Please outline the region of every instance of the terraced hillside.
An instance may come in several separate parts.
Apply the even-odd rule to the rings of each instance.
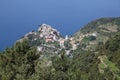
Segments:
[[[79,42],[83,49],[88,50],[88,49],[90,50],[94,50],[96,46],[96,45],[100,45],[105,43],[108,39],[114,36],[114,34],[120,31],[120,17],[116,18],[101,18],[96,20],[89,23],[85,26],[79,31],[74,34],[73,37],[75,41],[76,42],[78,43]]]

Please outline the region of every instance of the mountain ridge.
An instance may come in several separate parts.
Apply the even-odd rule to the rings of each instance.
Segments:
[[[80,44],[88,47],[92,49],[93,49],[92,46],[93,48],[92,44],[94,45],[98,45],[99,43],[102,44],[100,43],[105,43],[109,38],[114,36],[114,34],[120,31],[120,17],[116,17],[118,18],[102,18],[95,20],[91,22],[86,25],[81,29],[79,30],[81,31],[76,32],[73,36],[74,40],[80,43],[82,43]]]

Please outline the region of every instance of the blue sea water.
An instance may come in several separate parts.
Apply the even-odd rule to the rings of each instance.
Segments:
[[[85,0],[33,0],[0,0],[0,51],[2,51],[7,47],[9,47],[13,45],[15,41],[21,38],[21,37],[30,31],[39,29],[38,28],[38,25],[44,23],[48,24],[52,26],[62,33],[62,35],[71,35],[73,34],[86,24],[92,20],[103,17],[119,17],[120,15],[120,0],[89,0],[91,1]]]

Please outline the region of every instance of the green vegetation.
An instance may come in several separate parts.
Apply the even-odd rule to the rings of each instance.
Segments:
[[[0,52],[0,80],[120,80],[120,32],[113,33],[109,34],[111,35],[106,35],[100,34],[96,36],[87,36],[83,38],[83,39],[78,46],[76,50],[71,50],[72,55],[72,57],[66,55],[66,50],[70,50],[72,46],[69,41],[66,41],[64,45],[65,45],[65,48],[60,48],[59,42],[58,41],[46,43],[44,39],[40,38],[36,40],[34,39],[39,36],[37,35],[28,35],[29,37],[28,36],[29,39],[18,42],[15,43],[11,48],[7,48],[4,52]],[[115,25],[119,26],[120,20],[118,17],[117,19],[111,18],[104,18],[97,20],[100,22],[93,22],[95,26],[107,24],[111,22],[112,25],[117,24]],[[90,50],[86,50],[86,47],[91,49],[90,43],[94,48],[94,51]],[[41,52],[37,50],[37,46],[42,47],[42,48]],[[95,27],[90,26],[90,29]],[[101,31],[100,30],[95,28],[95,30]],[[107,37],[110,36],[110,39]],[[104,27],[103,25],[102,28]]]
[[[44,38],[40,38],[38,35],[30,34],[27,36],[30,44],[30,46],[38,46],[44,44],[45,44],[45,39]]]
[[[106,25],[110,23],[112,26],[115,25],[120,26],[120,17],[117,18],[101,18],[96,20],[89,23],[84,27],[81,29],[81,32],[85,34],[86,33],[88,33],[96,31],[101,33],[101,32],[98,26],[104,25],[108,26]],[[117,28],[120,29],[120,27]],[[107,28],[102,28],[105,29]]]
[[[64,45],[66,48],[66,50],[70,50],[72,47],[72,46],[69,41],[65,41]]]
[[[39,56],[36,52],[36,48],[34,47],[30,47],[28,43],[28,41],[24,40],[26,41],[21,42],[23,43],[18,42],[11,48],[6,49],[3,53],[0,54],[0,79],[3,80],[12,80],[16,79],[19,80],[23,80],[27,79],[33,74],[35,70],[34,69],[35,65],[35,61],[39,58]]]
[[[120,68],[115,65],[117,64],[113,62],[108,59],[107,60],[107,55],[105,58],[104,56],[99,59],[97,58],[101,56],[101,54],[95,54],[94,52],[88,51],[84,51],[81,49],[80,51],[80,45],[77,50],[73,51],[73,58],[67,57],[64,50],[61,51],[60,56],[56,55],[49,57],[54,54],[47,53],[49,54],[45,54],[43,58],[39,58],[43,55],[41,52],[37,52],[35,47],[30,47],[27,40],[26,42],[26,40],[22,42],[23,43],[18,42],[11,48],[6,49],[5,51],[0,54],[0,79],[3,80],[101,80],[106,79],[111,80],[111,79],[115,80],[119,80],[120,76],[119,71],[120,73]],[[107,50],[108,49],[101,49],[103,52]],[[109,45],[108,42],[103,46]],[[109,53],[105,52],[104,55],[109,54]],[[102,60],[102,62],[98,61],[101,60]],[[114,36],[113,40],[115,38]],[[114,43],[117,41],[113,42]],[[102,70],[103,72],[100,71]],[[117,59],[119,59],[118,57]]]
[[[73,37],[76,39],[74,40],[80,40],[81,45],[85,45],[87,47],[83,47],[85,48],[83,49],[90,50],[94,51],[96,46],[101,42],[101,43],[105,43],[106,41],[114,36],[115,36],[116,33],[120,31],[120,17],[116,17],[118,18],[112,17],[114,18],[101,18],[93,21],[84,26],[81,30],[76,33],[75,33]],[[81,42],[81,37],[85,35],[89,35],[90,34],[96,34],[96,36],[87,36],[83,37],[82,41]],[[116,46],[118,45],[114,46],[114,47],[118,47]],[[113,48],[112,46],[111,48]],[[90,42],[91,41],[93,42]]]

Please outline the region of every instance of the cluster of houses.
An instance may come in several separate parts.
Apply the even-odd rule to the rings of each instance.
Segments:
[[[51,42],[58,41],[60,45],[60,46],[64,48],[64,43],[67,39],[68,41],[68,36],[66,35],[65,39],[60,37],[60,33],[55,29],[53,29],[50,25],[44,24],[42,24],[38,30],[39,33],[40,31],[40,37],[44,37],[46,42]]]
[[[59,53],[59,51],[61,51],[64,47],[65,49],[65,42],[69,40],[72,40],[72,38],[69,38],[67,34],[65,37],[66,38],[63,38],[61,37],[59,32],[55,29],[53,29],[50,25],[44,24],[42,24],[38,30],[38,32],[41,34],[39,35],[41,38],[45,38],[46,43],[51,42],[55,42],[55,41],[59,42],[60,48],[56,51],[55,52],[55,53]],[[57,48],[55,46],[50,44],[51,45],[43,44],[43,46],[38,46],[37,49],[39,51],[44,51],[44,47],[47,46],[45,47],[54,48],[52,49]],[[71,54],[71,50],[73,49],[69,50],[65,50],[66,54],[66,55],[70,55]]]
[[[59,48],[57,52],[59,52],[59,50],[61,50],[63,48],[65,48],[65,41],[67,41],[71,39],[72,38],[67,37],[69,36],[67,34],[65,38],[63,38],[61,37],[59,32],[55,29],[51,27],[51,26],[46,24],[42,24],[39,28],[37,32],[35,31],[30,32],[25,35],[24,38],[25,39],[26,38],[27,39],[29,35],[36,36],[38,36],[36,37],[35,38],[34,36],[33,41],[36,41],[38,37],[39,35],[39,38],[44,38],[46,43],[50,42],[54,42],[57,41],[59,43],[60,47],[60,49]],[[55,45],[51,44],[49,45],[45,44],[41,44],[43,45],[37,47],[37,50],[40,51],[44,51],[45,49],[44,48],[46,47],[56,49]],[[67,56],[70,52],[70,50],[66,50],[66,51]]]
[[[52,28],[51,26],[46,24],[42,24],[38,30],[39,33],[40,31],[40,37],[44,37],[46,41],[46,42],[50,42],[51,41],[52,42],[58,40],[60,35],[58,31],[57,30]]]

